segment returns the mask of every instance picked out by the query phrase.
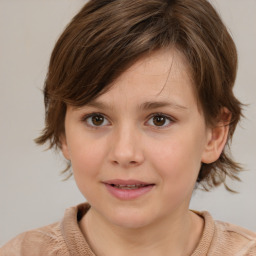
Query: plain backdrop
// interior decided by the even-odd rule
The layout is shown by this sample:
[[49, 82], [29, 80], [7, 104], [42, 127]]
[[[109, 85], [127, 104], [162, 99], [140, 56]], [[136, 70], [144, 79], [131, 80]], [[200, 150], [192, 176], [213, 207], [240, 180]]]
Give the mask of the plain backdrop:
[[[64, 166], [62, 156], [51, 151], [45, 151], [43, 147], [36, 146], [33, 139], [39, 135], [44, 123], [44, 113], [42, 89], [51, 51], [58, 37], [65, 26], [86, 1], [74, 0], [0, 0], [0, 144], [0, 244], [3, 244], [20, 232], [52, 223], [61, 219], [66, 208], [77, 204], [85, 200], [77, 189], [73, 179], [63, 182], [60, 173]], [[209, 193], [197, 191], [194, 192], [191, 204], [193, 209], [210, 211], [214, 218], [237, 224], [256, 231], [256, 87], [256, 73], [255, 69], [256, 51], [256, 0], [212, 0], [231, 32], [237, 46], [239, 55], [239, 67], [235, 90], [235, 93], [240, 100], [248, 105], [244, 112], [246, 117], [238, 128], [233, 140], [232, 149], [234, 158], [244, 164], [246, 171], [241, 176], [243, 182], [238, 184], [230, 182], [231, 187], [238, 190], [240, 194], [230, 194], [222, 186]]]

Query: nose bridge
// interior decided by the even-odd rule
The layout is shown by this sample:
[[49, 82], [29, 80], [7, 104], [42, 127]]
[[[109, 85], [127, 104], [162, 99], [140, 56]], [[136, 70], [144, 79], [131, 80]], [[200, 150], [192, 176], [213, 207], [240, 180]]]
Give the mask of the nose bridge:
[[122, 165], [123, 166], [138, 165], [142, 163], [144, 159], [143, 153], [143, 149], [141, 143], [141, 133], [139, 129], [134, 125], [129, 123], [124, 123], [119, 125], [115, 128], [113, 132], [111, 152], [111, 161], [116, 164]]

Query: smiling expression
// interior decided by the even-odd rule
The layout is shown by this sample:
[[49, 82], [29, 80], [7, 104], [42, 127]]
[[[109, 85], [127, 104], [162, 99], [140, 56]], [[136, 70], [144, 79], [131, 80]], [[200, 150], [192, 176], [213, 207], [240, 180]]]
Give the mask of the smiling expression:
[[71, 161], [75, 180], [81, 192], [91, 205], [93, 210], [98, 217], [118, 226], [131, 227], [143, 227], [177, 214], [182, 215], [188, 211], [189, 203], [202, 162], [207, 161], [207, 149], [211, 136], [211, 129], [207, 128], [204, 117], [196, 99], [189, 71], [183, 56], [176, 51], [168, 49], [155, 52], [149, 56], [143, 57], [122, 74], [113, 84], [109, 90], [88, 104], [80, 108], [68, 106], [65, 121], [65, 135], [62, 140], [62, 150], [65, 157]]

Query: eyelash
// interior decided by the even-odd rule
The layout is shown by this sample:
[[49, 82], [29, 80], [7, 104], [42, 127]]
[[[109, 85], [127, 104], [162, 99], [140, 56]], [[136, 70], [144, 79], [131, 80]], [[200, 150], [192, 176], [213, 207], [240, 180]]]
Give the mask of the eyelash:
[[[172, 123], [176, 121], [174, 118], [168, 115], [164, 114], [160, 112], [152, 114], [147, 118], [147, 124], [152, 118], [157, 117], [163, 117], [165, 118], [165, 124], [166, 122], [166, 121], [170, 122], [166, 125], [166, 124], [162, 125], [164, 126], [151, 125], [147, 125], [153, 127], [156, 129], [163, 129], [170, 126]], [[88, 114], [82, 117], [81, 120], [83, 122], [89, 127], [93, 129], [96, 129], [104, 126], [108, 126], [106, 124], [100, 125], [96, 126], [98, 125], [89, 124], [88, 122], [88, 119], [92, 117], [100, 116], [104, 118], [104, 121], [109, 119], [103, 114], [98, 112], [94, 112], [89, 114]], [[110, 123], [109, 120], [108, 123]]]
[[81, 121], [83, 122], [89, 127], [93, 129], [96, 129], [101, 127], [104, 125], [98, 125], [100, 126], [94, 125], [92, 125], [88, 123], [88, 119], [92, 117], [101, 116], [104, 118], [104, 121], [109, 119], [103, 114], [98, 112], [94, 112], [89, 114], [88, 114], [82, 117]]
[[148, 119], [147, 124], [149, 121], [150, 120], [155, 117], [164, 117], [165, 119], [165, 124], [167, 120], [169, 123], [167, 126], [166, 124], [162, 126], [152, 125], [154, 128], [159, 129], [163, 129], [170, 126], [171, 124], [175, 122], [175, 119], [172, 117], [163, 113], [159, 112], [157, 113], [151, 114]]

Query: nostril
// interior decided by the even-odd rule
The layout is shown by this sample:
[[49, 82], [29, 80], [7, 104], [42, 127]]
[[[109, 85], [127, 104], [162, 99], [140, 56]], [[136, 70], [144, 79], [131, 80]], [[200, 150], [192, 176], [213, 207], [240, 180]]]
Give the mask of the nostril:
[[[136, 161], [130, 161], [126, 164], [134, 166], [138, 164], [138, 162]], [[111, 162], [115, 165], [119, 165], [120, 163], [117, 161], [115, 160]]]

